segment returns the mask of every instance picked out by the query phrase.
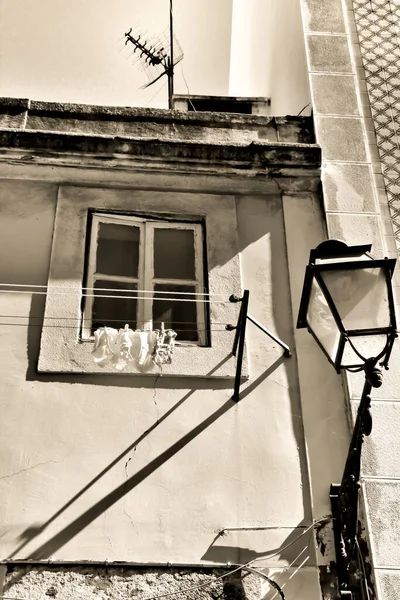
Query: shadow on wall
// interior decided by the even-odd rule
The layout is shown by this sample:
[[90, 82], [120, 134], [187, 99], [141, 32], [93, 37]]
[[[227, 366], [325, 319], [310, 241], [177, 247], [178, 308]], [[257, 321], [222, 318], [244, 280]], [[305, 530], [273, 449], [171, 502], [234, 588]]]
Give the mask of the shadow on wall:
[[[254, 290], [250, 289], [250, 314], [268, 327], [272, 324], [264, 322], [272, 315], [275, 333], [293, 350], [291, 359], [283, 359], [287, 381], [287, 388], [290, 398], [290, 411], [292, 419], [292, 428], [299, 451], [305, 521], [309, 523], [311, 518], [310, 486], [307, 465], [304, 435], [302, 424], [297, 359], [294, 345], [293, 314], [299, 307], [291, 307], [289, 274], [282, 197], [277, 195], [267, 198], [263, 197], [243, 198], [238, 199], [238, 211], [239, 239], [240, 243], [239, 250], [242, 254], [242, 263], [245, 276], [254, 282]], [[259, 281], [262, 276], [259, 264], [264, 258], [257, 255], [261, 252], [269, 254], [270, 273], [264, 273], [264, 281]], [[253, 246], [258, 253], [252, 254], [252, 246], [256, 240], [262, 240], [266, 235], [269, 243], [262, 247]], [[252, 314], [252, 296], [257, 296], [260, 313]], [[252, 383], [240, 396], [252, 392]], [[247, 333], [248, 337], [253, 324], [249, 323]], [[277, 353], [282, 351], [276, 346]]]
[[[271, 201], [265, 197], [258, 200], [263, 203], [264, 218], [260, 219], [257, 211], [246, 215], [245, 222], [239, 222], [240, 248], [227, 248], [224, 260], [230, 260], [239, 250], [243, 253], [264, 236], [269, 235], [271, 252], [271, 295], [264, 300], [272, 303], [276, 334], [292, 347], [293, 339], [285, 241], [281, 198]], [[49, 558], [112, 505], [131, 491], [234, 406], [234, 402], [227, 400], [222, 406], [131, 477], [121, 484], [31, 553], [27, 558], [34, 560]], [[26, 375], [28, 381], [57, 382], [67, 385], [75, 384], [152, 389], [158, 385], [166, 389], [188, 389], [188, 379], [167, 377], [161, 381], [156, 377], [131, 377], [116, 375], [93, 376], [89, 375], [43, 375], [36, 372], [44, 304], [44, 296], [34, 296], [31, 305], [27, 344], [28, 364]], [[168, 411], [154, 423], [90, 481], [44, 523], [27, 529], [20, 536], [19, 545], [8, 558], [19, 555], [21, 551], [61, 515], [127, 454], [132, 451], [197, 390], [232, 390], [233, 381], [198, 379], [190, 379], [191, 391], [184, 396]], [[272, 365], [264, 369], [262, 373], [241, 392], [241, 400], [245, 398], [284, 363], [290, 397], [293, 422], [297, 445], [300, 449], [303, 503], [307, 522], [310, 508], [308, 481], [305, 458], [304, 444], [299, 423], [300, 408], [295, 357], [286, 361], [281, 354], [281, 350], [277, 349], [278, 358]], [[218, 555], [211, 547], [204, 556], [206, 560], [229, 560], [230, 552], [218, 550]], [[253, 314], [251, 307], [252, 297], [260, 292], [258, 279], [253, 277], [254, 289], [245, 281], [245, 285], [250, 287], [250, 313], [264, 323], [263, 315]], [[40, 228], [35, 228], [29, 242], [33, 244], [42, 233]], [[47, 262], [40, 267], [43, 274], [48, 267]], [[41, 259], [48, 262], [48, 257], [43, 250]], [[19, 243], [18, 232], [14, 232], [15, 244]], [[38, 276], [34, 282], [47, 283]], [[25, 278], [30, 270], [25, 265], [24, 272]], [[24, 283], [28, 280], [16, 281], [14, 273], [13, 282]], [[243, 548], [242, 556], [248, 556]], [[18, 229], [18, 219], [14, 224]], [[249, 322], [248, 327], [254, 327]]]
[[[122, 497], [132, 490], [173, 456], [204, 431], [213, 423], [230, 409], [236, 406], [236, 402], [228, 400], [221, 407], [170, 447], [110, 493], [41, 546], [26, 558], [30, 560], [41, 560], [51, 557], [58, 550]], [[67, 509], [125, 456], [130, 452], [135, 450], [140, 443], [187, 400], [196, 390], [189, 392], [161, 417], [127, 448], [99, 473], [83, 488], [76, 494], [59, 510], [42, 525], [28, 528], [20, 536], [20, 544], [7, 559], [9, 560], [20, 553], [22, 549], [38, 535], [45, 531], [48, 526], [64, 513]], [[252, 384], [252, 390], [263, 381], [281, 365], [282, 357]], [[220, 364], [214, 368], [220, 368]]]

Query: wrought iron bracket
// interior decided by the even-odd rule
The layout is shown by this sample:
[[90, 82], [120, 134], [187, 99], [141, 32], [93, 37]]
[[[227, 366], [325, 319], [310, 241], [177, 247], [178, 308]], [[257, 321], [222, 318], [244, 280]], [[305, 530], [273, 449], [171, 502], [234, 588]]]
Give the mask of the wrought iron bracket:
[[365, 382], [359, 406], [341, 483], [331, 485], [330, 494], [333, 522], [340, 598], [351, 600], [353, 595], [350, 589], [350, 570], [351, 562], [354, 558], [358, 525], [358, 509], [362, 445], [365, 436], [369, 436], [372, 430], [371, 401], [370, 393], [373, 387], [379, 387], [382, 383], [381, 368], [377, 363], [377, 359], [371, 359], [366, 361], [364, 369], [365, 373]]
[[237, 325], [230, 324], [226, 325], [226, 330], [231, 331], [235, 330], [235, 336], [232, 351], [232, 355], [237, 357], [236, 370], [233, 395], [231, 400], [238, 401], [240, 398], [240, 384], [242, 375], [242, 371], [244, 352], [245, 337], [247, 320], [251, 322], [272, 339], [284, 349], [284, 354], [287, 358], [291, 356], [290, 348], [274, 335], [266, 328], [250, 315], [248, 314], [249, 292], [248, 290], [244, 290], [243, 297], [241, 298], [232, 294], [228, 300], [233, 303], [237, 303], [241, 302], [241, 307], [238, 319]]

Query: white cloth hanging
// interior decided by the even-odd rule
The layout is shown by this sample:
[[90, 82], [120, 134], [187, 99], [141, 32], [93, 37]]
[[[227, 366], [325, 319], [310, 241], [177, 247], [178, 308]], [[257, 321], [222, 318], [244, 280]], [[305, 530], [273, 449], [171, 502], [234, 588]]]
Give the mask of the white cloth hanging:
[[177, 333], [171, 329], [165, 330], [163, 322], [160, 330], [131, 330], [127, 324], [124, 329], [116, 329], [109, 327], [102, 327], [96, 330], [94, 334], [95, 341], [92, 353], [96, 364], [102, 367], [110, 365], [118, 371], [122, 371], [129, 364], [134, 364], [141, 370], [145, 370], [154, 364], [160, 366], [171, 363], [175, 340]]

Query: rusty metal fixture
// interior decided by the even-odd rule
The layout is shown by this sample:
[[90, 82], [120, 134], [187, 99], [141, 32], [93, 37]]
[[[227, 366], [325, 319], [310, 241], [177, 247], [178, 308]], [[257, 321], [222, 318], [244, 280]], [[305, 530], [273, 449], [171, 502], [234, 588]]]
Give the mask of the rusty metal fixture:
[[232, 400], [237, 401], [240, 399], [240, 388], [244, 350], [246, 328], [247, 320], [251, 322], [256, 326], [280, 346], [284, 349], [284, 356], [289, 357], [291, 356], [290, 348], [270, 331], [262, 325], [248, 313], [249, 295], [249, 291], [245, 289], [242, 298], [232, 294], [229, 298], [230, 303], [241, 303], [241, 307], [238, 319], [237, 325], [227, 324], [225, 330], [230, 331], [235, 330], [235, 335], [232, 352], [233, 357], [237, 355], [236, 372]]
[[369, 254], [371, 245], [351, 246], [337, 240], [328, 240], [312, 250], [306, 272], [298, 319], [297, 327], [308, 329], [338, 373], [342, 370], [365, 373], [365, 381], [343, 474], [341, 484], [332, 484], [330, 490], [340, 598], [351, 600], [353, 596], [350, 579], [350, 566], [355, 557], [358, 529], [358, 509], [362, 445], [365, 437], [370, 435], [372, 430], [371, 401], [371, 390], [382, 386], [382, 368], [387, 368], [394, 341], [397, 336], [395, 311], [391, 279], [394, 271], [396, 260], [383, 259], [375, 261]]

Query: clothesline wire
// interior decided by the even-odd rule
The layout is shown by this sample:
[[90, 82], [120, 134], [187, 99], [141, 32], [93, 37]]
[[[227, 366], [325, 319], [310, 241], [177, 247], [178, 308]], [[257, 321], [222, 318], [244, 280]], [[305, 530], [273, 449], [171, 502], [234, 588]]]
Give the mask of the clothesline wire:
[[[80, 323], [82, 320], [82, 318], [76, 317], [65, 317], [51, 316], [51, 317], [36, 315], [0, 315], [0, 318], [5, 319], [18, 319], [22, 318], [27, 319], [52, 320], [60, 320], [76, 322]], [[125, 319], [121, 318], [115, 319], [117, 318], [110, 319], [104, 316], [98, 317], [96, 315], [95, 322], [104, 321], [109, 323], [116, 322], [121, 322]], [[197, 322], [193, 321], [175, 321], [174, 319], [174, 324], [185, 325], [197, 325]], [[225, 326], [227, 323], [213, 321], [213, 325], [221, 325]], [[139, 324], [145, 324], [149, 321], [139, 321], [135, 320], [134, 322], [138, 325]], [[152, 320], [158, 322], [158, 320], [154, 319]]]
[[[28, 327], [51, 328], [55, 328], [60, 329], [60, 327], [63, 329], [72, 329], [76, 330], [78, 326], [43, 325], [39, 324], [19, 323], [4, 323], [0, 322], [0, 326], [19, 326]], [[230, 333], [229, 331], [224, 328], [216, 329], [218, 328], [205, 329], [207, 328], [185, 329], [180, 329], [178, 328], [173, 331], [180, 332], [178, 331], [189, 332], [195, 332], [206, 331], [217, 332], [215, 331]]]
[[[0, 286], [5, 287], [23, 288], [46, 289], [60, 289], [65, 290], [72, 289], [76, 294], [77, 288], [70, 286], [60, 286], [54, 285], [50, 286], [31, 284], [18, 284], [0, 283]], [[129, 293], [153, 293], [155, 290], [145, 290], [133, 289], [122, 290], [119, 288], [107, 288], [87, 287], [78, 288], [80, 289], [88, 291], [107, 291]], [[182, 295], [217, 297], [225, 298], [225, 294], [211, 294], [208, 292], [178, 292]], [[161, 291], [157, 291], [158, 294], [163, 294], [167, 295], [174, 294], [177, 292]], [[181, 284], [169, 284], [166, 282], [167, 285], [195, 285], [193, 284], [187, 283], [183, 279]], [[12, 290], [3, 290], [7, 292]]]
[[142, 600], [161, 600], [159, 599], [175, 596], [182, 595], [186, 593], [208, 587], [212, 585], [216, 582], [229, 576], [249, 566], [257, 561], [273, 558], [273, 557], [283, 553], [288, 548], [294, 544], [318, 523], [329, 520], [325, 517], [315, 521], [297, 537], [287, 544], [272, 553], [265, 552], [263, 556], [257, 557], [235, 568], [220, 576], [218, 576], [210, 582], [209, 581], [195, 586], [185, 588], [175, 592], [169, 592], [162, 594], [158, 594], [148, 597], [146, 597]]
[[[83, 297], [104, 298], [124, 300], [126, 299], [135, 300], [145, 300], [179, 302], [196, 302], [218, 304], [230, 304], [229, 300], [221, 301], [222, 300], [217, 300], [190, 298], [158, 298], [154, 296], [142, 296], [138, 295], [134, 296], [121, 296], [105, 294], [87, 294], [83, 293], [79, 296]], [[79, 293], [48, 292], [40, 291], [12, 290], [8, 290], [0, 289], [0, 293], [27, 294], [58, 296], [75, 296]], [[183, 293], [175, 291], [174, 294], [186, 294], [184, 291]], [[137, 293], [147, 293], [143, 291]], [[157, 291], [156, 294], [163, 293]], [[122, 293], [126, 293], [123, 289]], [[122, 291], [120, 290], [116, 290], [120, 292]]]

